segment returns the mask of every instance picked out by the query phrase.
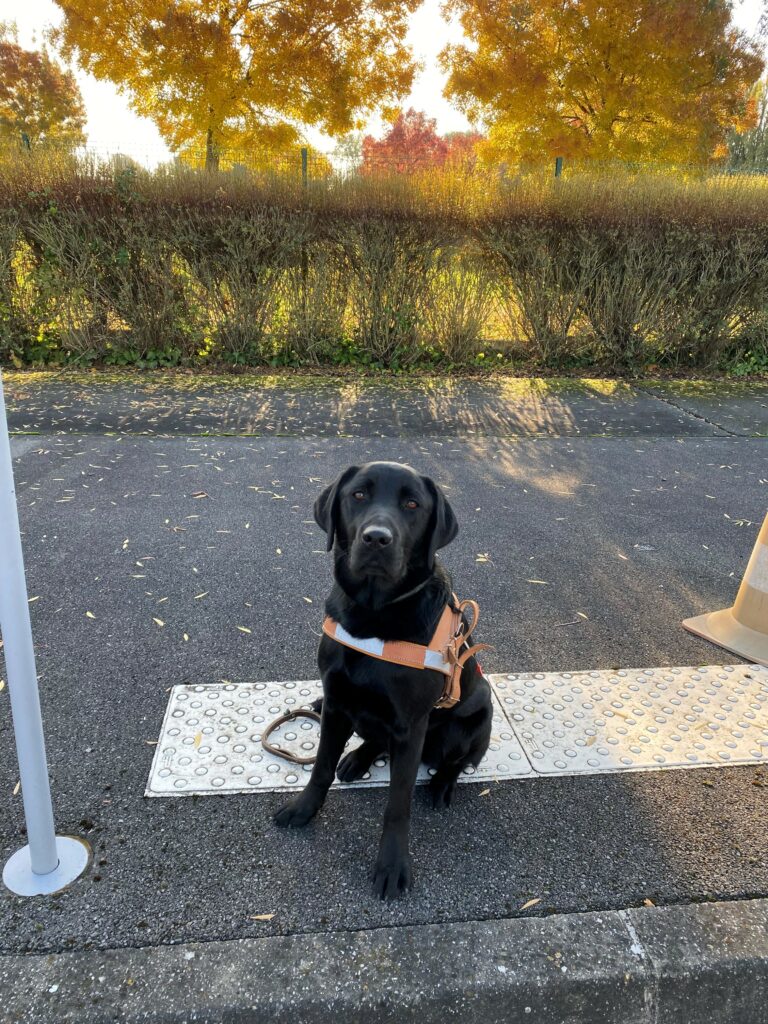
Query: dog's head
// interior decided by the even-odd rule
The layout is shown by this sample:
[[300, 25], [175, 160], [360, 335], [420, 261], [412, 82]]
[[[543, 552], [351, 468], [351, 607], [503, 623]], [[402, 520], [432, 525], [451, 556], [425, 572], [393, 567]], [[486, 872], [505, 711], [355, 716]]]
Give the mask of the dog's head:
[[351, 466], [317, 498], [314, 508], [315, 520], [326, 531], [328, 551], [336, 545], [337, 559], [344, 559], [346, 574], [360, 583], [378, 578], [388, 590], [419, 569], [432, 569], [436, 551], [450, 543], [459, 531], [453, 510], [439, 487], [428, 477], [419, 474], [407, 465], [390, 462], [373, 462], [362, 466]]

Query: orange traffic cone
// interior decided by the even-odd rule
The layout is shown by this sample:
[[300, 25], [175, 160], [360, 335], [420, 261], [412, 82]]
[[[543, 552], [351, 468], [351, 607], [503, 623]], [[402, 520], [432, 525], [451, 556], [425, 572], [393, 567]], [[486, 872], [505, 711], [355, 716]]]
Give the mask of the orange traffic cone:
[[760, 532], [733, 607], [687, 619], [682, 624], [689, 631], [733, 652], [753, 663], [768, 665], [768, 514]]

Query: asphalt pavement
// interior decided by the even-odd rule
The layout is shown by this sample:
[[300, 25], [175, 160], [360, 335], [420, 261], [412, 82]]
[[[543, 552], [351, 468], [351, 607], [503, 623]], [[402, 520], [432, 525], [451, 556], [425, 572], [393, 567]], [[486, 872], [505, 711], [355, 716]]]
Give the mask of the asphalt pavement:
[[[319, 819], [304, 832], [277, 831], [269, 818], [281, 794], [146, 800], [143, 794], [170, 687], [176, 683], [314, 678], [323, 599], [331, 581], [329, 558], [310, 511], [317, 492], [348, 464], [382, 458], [406, 461], [442, 483], [459, 518], [460, 536], [442, 555], [460, 594], [478, 599], [483, 610], [482, 640], [494, 644], [483, 665], [492, 672], [726, 663], [737, 659], [682, 630], [681, 618], [731, 604], [768, 503], [768, 413], [762, 388], [742, 389], [736, 412], [632, 388], [612, 403], [599, 389], [564, 391], [498, 413], [504, 428], [465, 410], [483, 406], [478, 396], [435, 408], [430, 430], [421, 397], [414, 423], [381, 437], [380, 419], [352, 407], [341, 431], [333, 400], [301, 399], [322, 411], [283, 436], [203, 436], [215, 423], [172, 429], [165, 437], [134, 408], [130, 424], [78, 419], [75, 398], [54, 425], [45, 395], [32, 399], [15, 380], [7, 387], [12, 427], [22, 433], [12, 443], [52, 783], [59, 831], [87, 837], [95, 856], [86, 876], [55, 898], [31, 901], [0, 894], [0, 951], [8, 953], [99, 949], [487, 920], [754, 897], [768, 894], [768, 772], [742, 767], [535, 780], [460, 786], [451, 810], [435, 814], [420, 790], [411, 827], [416, 884], [409, 897], [384, 905], [369, 895], [367, 873], [376, 851], [385, 795], [380, 789], [332, 793]], [[6, 686], [0, 696], [0, 860], [25, 842]], [[248, 406], [258, 410], [258, 390], [251, 389]]]

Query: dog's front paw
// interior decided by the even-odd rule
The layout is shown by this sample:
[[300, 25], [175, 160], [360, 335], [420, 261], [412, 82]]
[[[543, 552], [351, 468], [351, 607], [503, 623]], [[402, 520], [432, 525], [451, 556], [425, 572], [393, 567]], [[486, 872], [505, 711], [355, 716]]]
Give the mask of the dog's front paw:
[[413, 883], [412, 862], [410, 855], [406, 852], [404, 855], [386, 856], [379, 856], [371, 876], [375, 895], [384, 900], [394, 899], [411, 888]]
[[280, 827], [288, 827], [297, 828], [304, 827], [315, 815], [319, 808], [311, 803], [298, 796], [284, 805], [273, 814], [273, 821]]

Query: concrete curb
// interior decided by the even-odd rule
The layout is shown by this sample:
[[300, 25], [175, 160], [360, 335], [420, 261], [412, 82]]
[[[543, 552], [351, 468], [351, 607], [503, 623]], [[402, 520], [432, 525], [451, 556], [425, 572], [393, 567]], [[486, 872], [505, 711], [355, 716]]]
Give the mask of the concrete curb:
[[437, 925], [164, 946], [0, 957], [1, 1021], [15, 1024], [167, 1022], [171, 1024], [328, 1024], [465, 1021], [494, 1024], [763, 1024], [768, 1021], [768, 899], [747, 901]]

